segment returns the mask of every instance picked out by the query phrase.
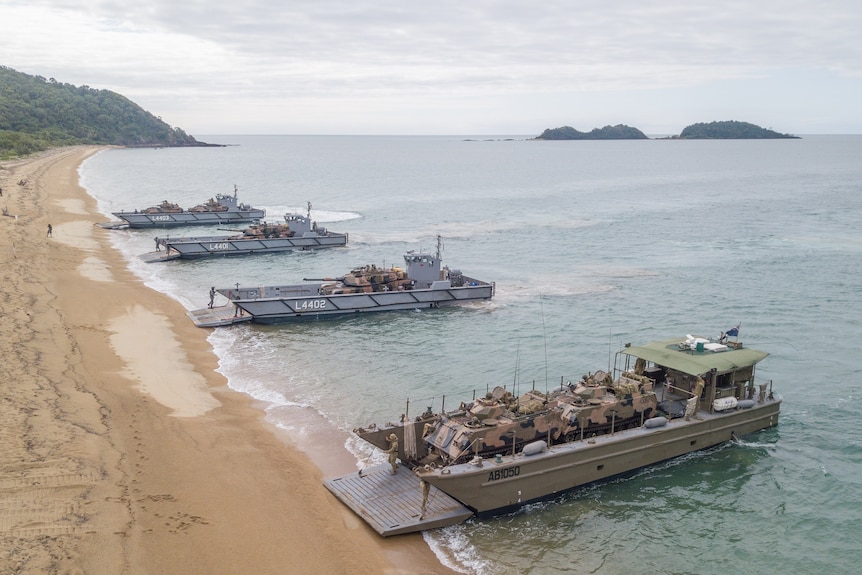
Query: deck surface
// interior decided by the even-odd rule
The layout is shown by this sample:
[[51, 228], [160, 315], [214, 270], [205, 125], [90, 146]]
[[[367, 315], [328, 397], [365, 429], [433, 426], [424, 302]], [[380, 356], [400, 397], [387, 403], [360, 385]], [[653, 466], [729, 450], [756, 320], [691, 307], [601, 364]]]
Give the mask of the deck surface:
[[223, 305], [210, 308], [206, 308], [188, 311], [187, 314], [197, 327], [214, 327], [227, 326], [235, 324], [247, 322], [252, 320], [252, 316], [246, 314], [235, 317], [235, 307], [232, 305]]
[[124, 221], [110, 221], [108, 222], [104, 222], [96, 224], [100, 227], [106, 229], [125, 229], [129, 227], [128, 222]]
[[407, 468], [400, 465], [396, 475], [392, 475], [388, 463], [368, 469], [325, 481], [325, 486], [339, 499], [349, 507], [383, 537], [437, 528], [461, 523], [473, 515], [472, 511], [438, 489], [431, 487], [424, 516], [421, 511], [422, 495], [419, 478]]
[[181, 254], [178, 252], [152, 251], [138, 257], [146, 263], [150, 263], [175, 260], [181, 258]]

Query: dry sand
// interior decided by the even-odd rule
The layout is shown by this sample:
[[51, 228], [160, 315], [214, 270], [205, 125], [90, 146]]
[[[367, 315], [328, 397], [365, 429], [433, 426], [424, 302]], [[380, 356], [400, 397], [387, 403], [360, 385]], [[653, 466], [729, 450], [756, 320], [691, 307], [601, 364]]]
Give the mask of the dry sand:
[[8, 215], [0, 217], [0, 313], [0, 356], [4, 365], [0, 406], [0, 573], [122, 574], [153, 573], [175, 574], [452, 573], [440, 565], [419, 534], [383, 540], [324, 489], [320, 470], [304, 453], [264, 421], [262, 412], [250, 398], [227, 388], [203, 329], [195, 328], [179, 303], [142, 285], [110, 246], [94, 201], [79, 185], [77, 167], [100, 148], [76, 147], [50, 151], [33, 158], [0, 164], [0, 206]]

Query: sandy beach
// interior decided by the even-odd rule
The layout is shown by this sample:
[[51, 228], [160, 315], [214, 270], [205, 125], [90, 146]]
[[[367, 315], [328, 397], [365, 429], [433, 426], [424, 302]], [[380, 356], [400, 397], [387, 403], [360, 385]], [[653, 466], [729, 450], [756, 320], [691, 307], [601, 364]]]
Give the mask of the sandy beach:
[[323, 488], [321, 471], [310, 457], [265, 421], [261, 409], [249, 398], [228, 388], [207, 339], [207, 331], [194, 326], [179, 303], [143, 285], [111, 247], [93, 199], [79, 186], [77, 168], [84, 159], [100, 150], [96, 147], [71, 147], [47, 152], [30, 159], [0, 163], [0, 255], [2, 261], [0, 347], [5, 366], [0, 410], [0, 573], [60, 573], [64, 574], [175, 573], [357, 573], [418, 574], [447, 573], [419, 535], [382, 539]]

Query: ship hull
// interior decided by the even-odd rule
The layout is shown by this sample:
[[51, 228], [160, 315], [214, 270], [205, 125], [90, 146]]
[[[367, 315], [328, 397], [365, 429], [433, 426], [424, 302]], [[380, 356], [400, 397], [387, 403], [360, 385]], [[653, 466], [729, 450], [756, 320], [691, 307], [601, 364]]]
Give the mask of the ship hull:
[[163, 243], [171, 253], [177, 255], [181, 259], [196, 259], [214, 256], [233, 256], [266, 253], [272, 253], [297, 250], [309, 250], [345, 246], [347, 242], [347, 236], [343, 234], [334, 234], [326, 236], [296, 237], [284, 238], [256, 239], [237, 239], [232, 236], [217, 236], [168, 239]]
[[[235, 299], [232, 290], [219, 290], [246, 314], [251, 315], [255, 323], [273, 324], [334, 318], [355, 314], [389, 311], [426, 309], [492, 299], [494, 292], [494, 284], [472, 281], [475, 285], [397, 291], [326, 295], [318, 295], [318, 290], [322, 284], [314, 284], [258, 288], [243, 288], [240, 292], [240, 297], [246, 296], [253, 298], [263, 295], [260, 299]], [[266, 297], [275, 291], [281, 292], [281, 297]]]
[[480, 466], [465, 464], [429, 471], [416, 471], [422, 479], [464, 504], [480, 516], [495, 515], [507, 512], [532, 502], [547, 499], [570, 490], [692, 452], [709, 448], [753, 432], [777, 425], [781, 400], [775, 399], [748, 409], [742, 409], [729, 413], [701, 414], [698, 419], [670, 421], [666, 426], [652, 429], [641, 428], [555, 446], [539, 454], [506, 456], [499, 461], [484, 459]]
[[127, 223], [130, 228], [165, 228], [192, 225], [227, 225], [243, 223], [251, 223], [265, 218], [265, 210], [239, 210], [241, 211], [200, 212], [154, 213], [150, 214], [138, 212], [116, 212], [112, 214]]

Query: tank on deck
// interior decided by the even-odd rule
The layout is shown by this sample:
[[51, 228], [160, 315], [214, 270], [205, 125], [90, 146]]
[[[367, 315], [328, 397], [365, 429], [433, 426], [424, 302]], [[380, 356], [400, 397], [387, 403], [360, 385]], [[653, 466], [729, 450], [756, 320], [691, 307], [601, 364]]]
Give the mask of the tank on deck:
[[498, 386], [484, 397], [463, 405], [459, 410], [442, 414], [432, 421], [426, 421], [422, 433], [430, 454], [422, 463], [440, 460], [445, 463], [462, 462], [476, 456], [486, 457], [499, 453], [511, 453], [519, 451], [525, 444], [544, 439], [550, 444], [573, 440], [639, 426], [657, 411], [657, 399], [650, 383], [623, 377], [615, 383], [604, 371], [586, 376], [576, 384], [568, 384], [546, 394], [532, 390], [516, 398], [510, 392]]

